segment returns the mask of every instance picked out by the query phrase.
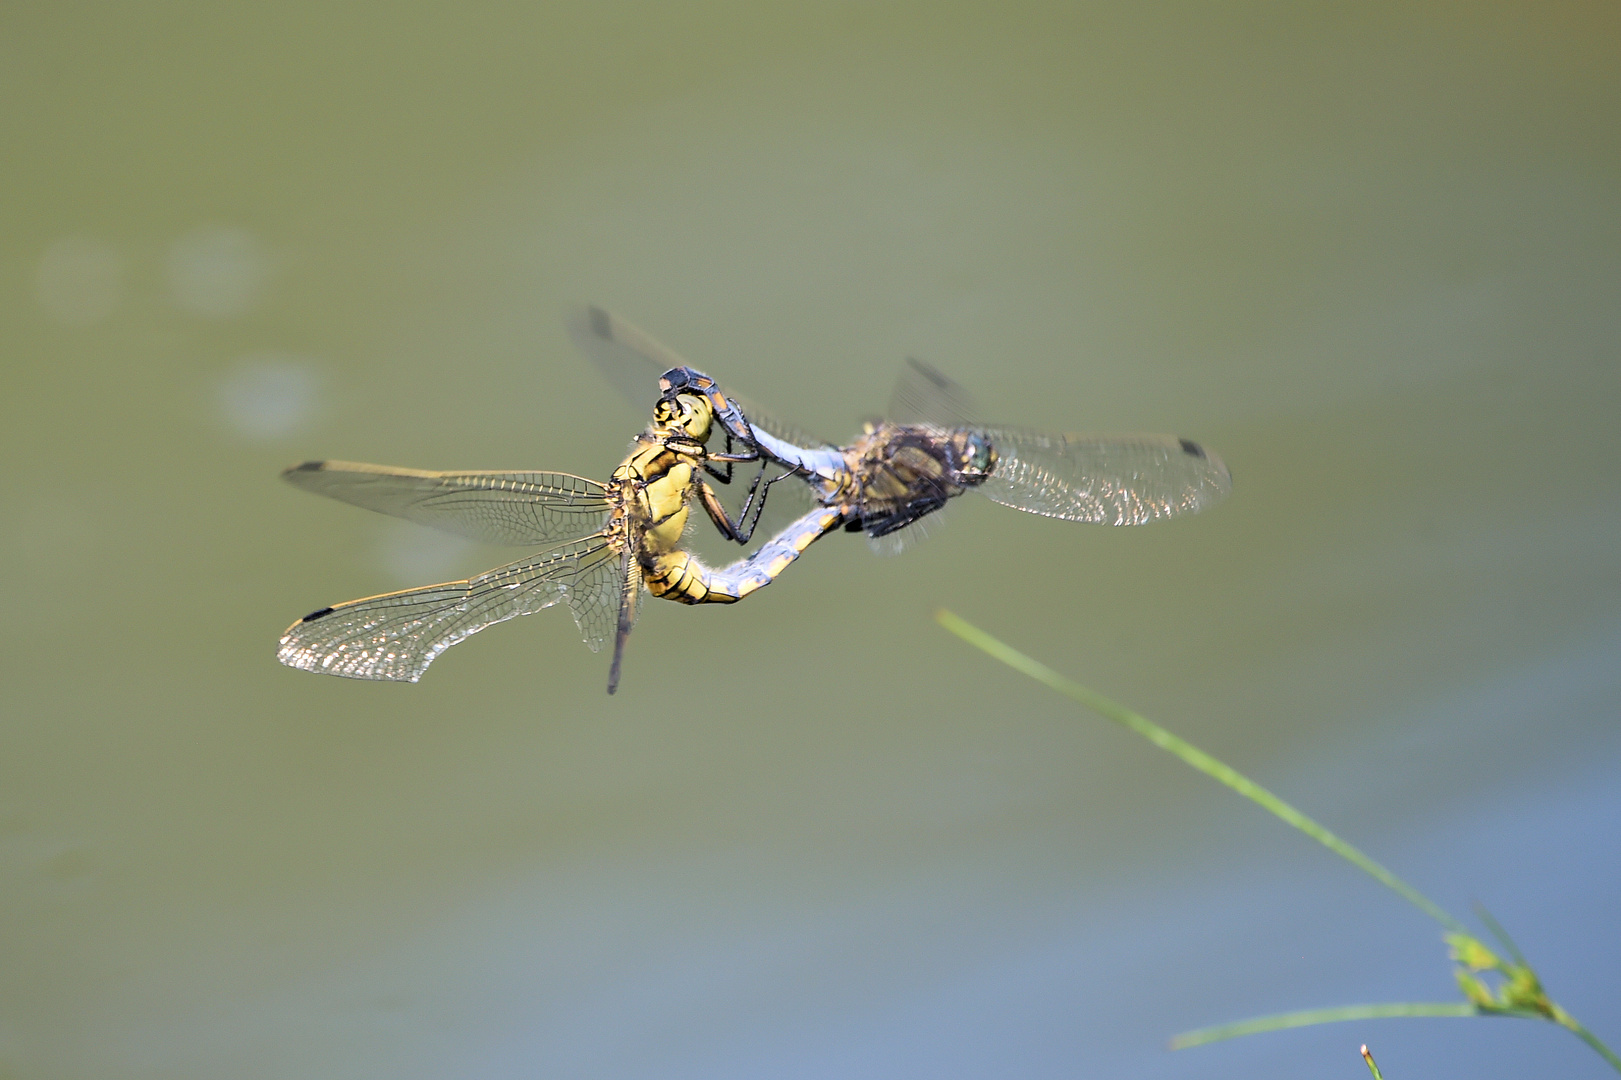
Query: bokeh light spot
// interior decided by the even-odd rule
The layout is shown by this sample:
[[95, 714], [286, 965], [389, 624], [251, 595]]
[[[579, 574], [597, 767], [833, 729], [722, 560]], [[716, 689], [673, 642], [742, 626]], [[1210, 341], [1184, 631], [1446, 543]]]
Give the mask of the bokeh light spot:
[[269, 265], [261, 244], [249, 231], [239, 228], [214, 227], [194, 230], [175, 242], [170, 251], [168, 265], [170, 287], [174, 301], [184, 311], [207, 318], [220, 319], [241, 315], [252, 309], [261, 298]]
[[221, 379], [218, 387], [217, 402], [225, 423], [240, 436], [253, 441], [271, 440], [292, 434], [308, 423], [318, 410], [320, 403], [320, 378], [314, 363], [306, 358], [265, 351], [244, 357]]
[[379, 554], [383, 567], [402, 586], [422, 585], [455, 578], [464, 572], [463, 562], [476, 546], [472, 540], [402, 521], [387, 522], [379, 543]]

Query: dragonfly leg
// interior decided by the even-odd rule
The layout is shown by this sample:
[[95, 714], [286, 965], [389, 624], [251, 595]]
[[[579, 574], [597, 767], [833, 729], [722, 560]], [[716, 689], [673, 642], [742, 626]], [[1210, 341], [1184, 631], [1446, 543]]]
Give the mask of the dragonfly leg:
[[[738, 522], [740, 527], [744, 519], [748, 519], [747, 527], [739, 529], [739, 543], [749, 542], [762, 514], [771, 485], [796, 474], [799, 470], [793, 467], [761, 484], [767, 469], [762, 462], [762, 467], [753, 480], [743, 506], [740, 510]], [[749, 515], [752, 505], [752, 517]]]
[[[703, 464], [705, 471], [712, 477], [722, 483], [729, 484], [733, 476], [733, 462], [749, 462], [761, 460], [762, 456], [758, 448], [752, 448], [743, 453], [733, 453], [733, 437], [729, 432], [725, 436], [726, 442], [726, 452], [718, 454], [712, 453], [705, 454]], [[720, 461], [726, 464], [724, 472], [713, 467], [711, 461]]]
[[706, 512], [724, 538], [742, 544], [749, 542], [762, 514], [770, 486], [799, 472], [797, 468], [791, 467], [779, 475], [765, 480], [766, 466], [762, 461], [762, 468], [751, 483], [744, 503], [736, 519], [732, 519], [713, 488], [700, 478], [697, 483], [700, 500]]
[[744, 544], [747, 540], [740, 536], [740, 524], [731, 519], [714, 489], [705, 481], [700, 478], [697, 482], [697, 488], [702, 506], [724, 539]]

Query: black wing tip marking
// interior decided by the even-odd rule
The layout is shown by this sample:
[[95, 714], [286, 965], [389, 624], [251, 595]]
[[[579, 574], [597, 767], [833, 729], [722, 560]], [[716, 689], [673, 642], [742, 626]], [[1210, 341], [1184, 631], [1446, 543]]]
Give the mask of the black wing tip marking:
[[300, 620], [300, 624], [306, 624], [314, 621], [329, 615], [335, 611], [335, 607], [329, 606], [313, 612], [305, 616]]
[[1204, 449], [1197, 443], [1186, 439], [1179, 439], [1178, 442], [1183, 452], [1188, 455], [1203, 460], [1207, 460], [1208, 456]]
[[610, 316], [605, 310], [595, 305], [589, 305], [586, 309], [587, 320], [591, 332], [602, 339], [609, 340], [613, 338]]
[[906, 362], [910, 367], [936, 387], [942, 390], [950, 390], [956, 387], [956, 383], [933, 366], [916, 357], [907, 357]]
[[321, 471], [326, 468], [327, 462], [323, 460], [309, 460], [289, 467], [283, 470], [282, 476], [289, 476], [296, 473]]

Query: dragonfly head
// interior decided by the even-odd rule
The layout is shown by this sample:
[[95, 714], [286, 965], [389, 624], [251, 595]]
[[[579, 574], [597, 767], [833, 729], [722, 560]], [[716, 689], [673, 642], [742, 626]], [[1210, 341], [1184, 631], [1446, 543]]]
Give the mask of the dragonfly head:
[[[731, 436], [747, 445], [753, 442], [752, 429], [735, 403], [729, 400], [712, 378], [691, 368], [678, 367], [668, 370], [660, 379], [661, 398], [655, 408], [655, 420], [679, 428], [690, 437], [703, 441], [708, 438], [711, 427], [717, 423]], [[702, 413], [701, 432], [691, 425], [696, 424]]]
[[700, 443], [706, 443], [713, 427], [713, 411], [707, 399], [700, 395], [684, 394], [673, 394], [661, 398], [655, 406], [653, 419], [656, 426]]
[[707, 442], [716, 416], [711, 394], [717, 392], [711, 379], [687, 368], [674, 368], [664, 374], [659, 381], [661, 394], [654, 408], [654, 423], [701, 443]]

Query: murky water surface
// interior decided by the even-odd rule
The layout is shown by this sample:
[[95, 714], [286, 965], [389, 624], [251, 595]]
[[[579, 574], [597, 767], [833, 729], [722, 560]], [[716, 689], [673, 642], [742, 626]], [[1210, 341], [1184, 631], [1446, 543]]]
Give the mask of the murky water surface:
[[[1426, 1020], [1322, 1028], [1169, 1055], [1172, 1032], [1285, 1008], [1455, 996], [1435, 927], [1347, 867], [1184, 768], [957, 643], [927, 618], [941, 604], [1213, 750], [1327, 822], [1457, 912], [1477, 897], [1519, 936], [1566, 1007], [1620, 1041], [1621, 771], [1621, 190], [1617, 16], [1605, 5], [1297, 10], [1251, 7], [567, 5], [350, 9], [287, 4], [14, 10], [0, 17], [0, 281], [0, 574], [8, 616], [0, 626], [0, 1074], [19, 1077], [940, 1077], [1353, 1075], [1365, 1040], [1392, 1075], [1609, 1075], [1575, 1040], [1530, 1024]], [[501, 626], [445, 654], [418, 687], [320, 679], [273, 662], [280, 629], [321, 604], [481, 570], [504, 556], [300, 494], [275, 478], [293, 460], [331, 456], [429, 468], [546, 468], [605, 478], [640, 421], [571, 350], [560, 312], [586, 299], [611, 306], [800, 424], [841, 439], [882, 406], [901, 357], [921, 355], [978, 390], [987, 417], [1052, 429], [1171, 430], [1214, 446], [1233, 468], [1234, 496], [1211, 514], [1140, 530], [1082, 529], [967, 499], [917, 552], [879, 560], [854, 537], [829, 538], [767, 592], [733, 609], [648, 608], [617, 697], [561, 610]]]

